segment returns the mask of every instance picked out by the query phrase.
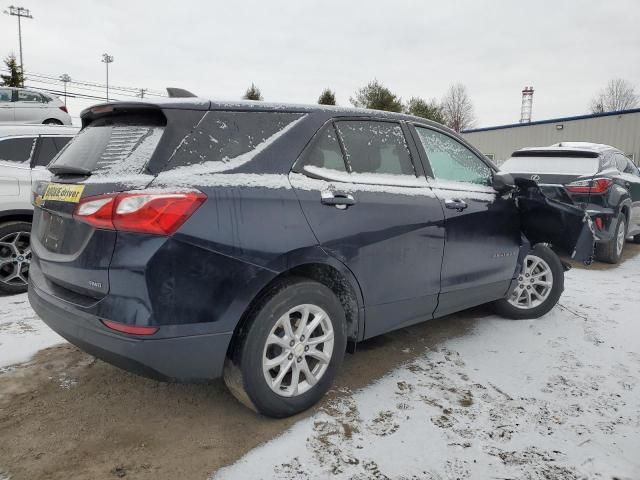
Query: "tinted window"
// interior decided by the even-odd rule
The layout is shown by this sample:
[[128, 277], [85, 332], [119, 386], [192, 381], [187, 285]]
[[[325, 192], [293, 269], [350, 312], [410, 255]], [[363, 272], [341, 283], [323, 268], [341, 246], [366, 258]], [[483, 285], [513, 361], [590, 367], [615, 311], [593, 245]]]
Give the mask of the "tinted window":
[[328, 125], [318, 136], [316, 141], [309, 150], [305, 159], [305, 165], [307, 165], [346, 172], [344, 160], [334, 127], [333, 125]]
[[426, 128], [416, 127], [418, 135], [426, 153], [435, 178], [438, 179], [487, 185], [491, 185], [491, 169], [477, 156], [462, 144], [447, 135]]
[[12, 89], [6, 88], [0, 88], [0, 103], [7, 103], [12, 101]]
[[42, 103], [43, 101], [42, 95], [38, 94], [40, 93], [23, 90], [18, 90], [18, 101], [25, 102], [38, 102]]
[[[248, 160], [278, 138], [290, 124], [301, 118], [305, 114], [293, 113], [209, 111], [191, 134], [186, 137], [168, 164], [165, 169], [171, 170], [180, 167], [208, 162], [220, 162], [219, 166], [211, 168], [215, 170], [234, 160], [239, 161]], [[228, 168], [234, 168], [232, 163]]]
[[62, 150], [65, 145], [73, 138], [71, 137], [65, 137], [62, 136], [58, 137], [51, 137], [53, 140], [58, 150], [58, 151]]
[[30, 160], [35, 140], [35, 138], [11, 138], [0, 141], [0, 161], [23, 162], [27, 162]]
[[360, 121], [340, 121], [335, 124], [343, 142], [347, 162], [352, 172], [357, 173], [374, 173], [404, 175], [410, 175], [415, 176], [415, 172], [403, 132], [399, 124], [388, 122]]
[[141, 172], [153, 153], [164, 131], [164, 127], [120, 124], [107, 125], [93, 124], [82, 130], [66, 147], [56, 159], [53, 165], [90, 170], [93, 175], [105, 175], [136, 174]]
[[50, 162], [61, 149], [70, 139], [70, 137], [63, 137], [59, 138], [53, 137], [40, 137], [39, 144], [34, 162], [34, 166], [47, 166]]

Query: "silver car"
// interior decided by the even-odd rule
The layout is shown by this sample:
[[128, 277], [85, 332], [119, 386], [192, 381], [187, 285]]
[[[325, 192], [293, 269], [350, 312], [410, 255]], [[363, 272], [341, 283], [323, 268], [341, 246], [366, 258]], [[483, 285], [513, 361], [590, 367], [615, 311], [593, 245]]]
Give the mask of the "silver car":
[[72, 124], [71, 118], [64, 103], [58, 98], [51, 94], [33, 89], [6, 87], [0, 87], [0, 124], [45, 124], [68, 125]]

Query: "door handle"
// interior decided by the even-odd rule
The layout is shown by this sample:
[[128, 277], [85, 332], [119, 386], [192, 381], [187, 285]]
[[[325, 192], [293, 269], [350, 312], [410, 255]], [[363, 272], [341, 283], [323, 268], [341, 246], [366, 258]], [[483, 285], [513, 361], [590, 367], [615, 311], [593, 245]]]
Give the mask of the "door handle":
[[445, 199], [445, 204], [446, 208], [451, 209], [453, 209], [459, 212], [461, 212], [468, 207], [467, 203], [459, 199], [447, 199], [446, 201]]
[[351, 194], [342, 192], [327, 191], [323, 191], [321, 194], [321, 203], [325, 205], [334, 206], [340, 209], [345, 209], [348, 207], [356, 204], [356, 200]]

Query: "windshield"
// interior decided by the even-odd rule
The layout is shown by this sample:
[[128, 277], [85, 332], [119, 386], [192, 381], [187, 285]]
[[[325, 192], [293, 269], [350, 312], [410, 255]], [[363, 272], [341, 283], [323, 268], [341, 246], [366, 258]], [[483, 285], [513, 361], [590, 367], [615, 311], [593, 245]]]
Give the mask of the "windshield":
[[591, 175], [597, 173], [599, 164], [599, 158], [564, 157], [560, 156], [556, 157], [546, 156], [545, 157], [535, 156], [529, 157], [523, 156], [511, 157], [499, 167], [503, 171], [511, 173], [532, 173], [555, 174], [582, 175]]

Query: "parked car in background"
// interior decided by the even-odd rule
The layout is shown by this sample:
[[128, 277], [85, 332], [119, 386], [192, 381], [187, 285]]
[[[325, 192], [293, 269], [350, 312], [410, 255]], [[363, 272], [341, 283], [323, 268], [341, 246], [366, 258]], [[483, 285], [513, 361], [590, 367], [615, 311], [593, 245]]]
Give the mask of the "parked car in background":
[[28, 273], [31, 256], [30, 249], [30, 235], [33, 212], [31, 189], [33, 182], [37, 179], [46, 179], [51, 175], [45, 168], [51, 160], [69, 141], [78, 131], [77, 127], [43, 125], [0, 125], [0, 293], [17, 293], [26, 291], [27, 287]]
[[6, 87], [0, 87], [0, 124], [38, 124], [71, 125], [72, 121], [65, 105], [59, 98], [49, 93], [33, 89]]
[[[588, 256], [593, 251], [593, 237], [582, 209], [544, 200], [531, 181], [521, 189], [450, 129], [421, 118], [378, 111], [254, 102], [218, 103], [200, 99], [173, 99], [156, 103], [123, 103], [100, 105], [82, 112], [83, 130], [49, 166], [53, 179], [34, 184], [35, 204], [29, 296], [32, 307], [49, 326], [82, 349], [117, 366], [161, 379], [202, 381], [222, 376], [236, 397], [260, 413], [281, 418], [311, 407], [329, 389], [348, 345], [386, 332], [491, 301], [502, 315], [513, 318], [537, 318], [552, 309], [563, 291], [564, 265], [548, 246], [529, 242], [526, 236], [558, 244], [561, 237], [571, 253], [579, 238], [586, 239]], [[538, 230], [522, 210], [545, 213], [558, 230]]]
[[510, 173], [515, 177], [534, 180], [546, 195], [566, 203], [578, 206], [586, 211], [593, 221], [597, 238], [596, 251], [596, 258], [606, 263], [619, 263], [622, 254], [626, 238], [631, 236], [636, 243], [640, 243], [640, 172], [630, 159], [613, 146], [581, 142], [563, 142], [546, 147], [525, 148], [517, 151], [501, 166], [501, 170]]

